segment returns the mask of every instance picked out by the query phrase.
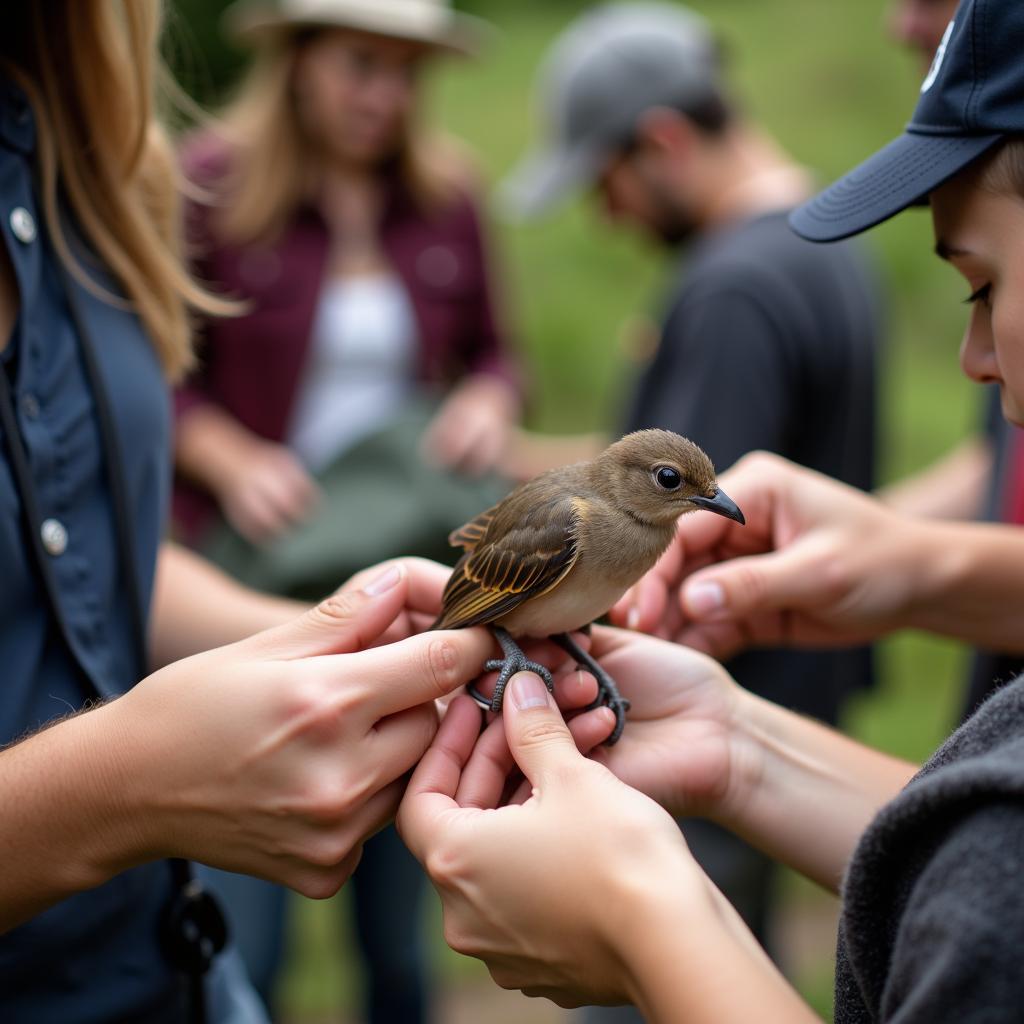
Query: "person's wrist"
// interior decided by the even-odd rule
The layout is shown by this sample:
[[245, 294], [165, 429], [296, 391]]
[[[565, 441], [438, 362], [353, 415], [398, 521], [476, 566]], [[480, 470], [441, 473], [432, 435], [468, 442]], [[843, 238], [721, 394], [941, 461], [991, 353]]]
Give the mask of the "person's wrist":
[[700, 986], [702, 973], [709, 965], [701, 965], [700, 945], [725, 925], [716, 905], [714, 888], [702, 871], [692, 863], [684, 863], [689, 856], [683, 851], [674, 871], [665, 875], [632, 880], [629, 916], [620, 923], [615, 950], [621, 959], [624, 997], [642, 1013], [645, 1019], [655, 1024], [677, 1019], [682, 1010], [678, 997], [691, 988]]
[[908, 628], [930, 629], [935, 627], [937, 611], [940, 621], [942, 611], [948, 603], [948, 595], [957, 593], [970, 573], [973, 561], [972, 551], [957, 534], [959, 525], [941, 521], [914, 521], [905, 532], [902, 574], [907, 581], [908, 589], [900, 624]]
[[65, 724], [69, 731], [66, 758], [62, 758], [69, 788], [73, 788], [78, 809], [67, 840], [75, 845], [76, 857], [68, 859], [70, 874], [67, 880], [69, 891], [79, 891], [100, 885], [119, 873], [148, 859], [144, 816], [135, 795], [145, 788], [143, 765], [133, 757], [138, 748], [135, 738], [131, 737], [118, 700], [78, 716]]
[[488, 409], [511, 423], [518, 420], [522, 410], [522, 398], [509, 381], [492, 373], [478, 372], [466, 381], [467, 391], [483, 401]]
[[179, 427], [178, 458], [184, 465], [185, 471], [220, 500], [235, 488], [237, 480], [255, 456], [262, 440], [251, 434], [240, 424], [230, 421], [225, 413], [215, 406], [201, 406], [192, 411]]
[[700, 809], [701, 815], [727, 828], [734, 829], [744, 820], [749, 808], [757, 799], [758, 793], [764, 782], [770, 755], [763, 739], [773, 729], [772, 720], [775, 705], [734, 683], [731, 696], [730, 711], [726, 728], [727, 764], [723, 783], [716, 792]]
[[205, 484], [221, 504], [225, 502], [239, 491], [243, 482], [257, 461], [263, 442], [255, 438], [244, 437], [235, 435], [223, 444], [211, 444], [204, 471]]

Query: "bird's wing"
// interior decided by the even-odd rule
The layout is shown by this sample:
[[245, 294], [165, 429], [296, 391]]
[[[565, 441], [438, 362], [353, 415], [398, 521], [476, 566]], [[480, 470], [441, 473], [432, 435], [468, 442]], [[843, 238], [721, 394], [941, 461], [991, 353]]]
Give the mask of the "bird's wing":
[[494, 518], [499, 505], [495, 505], [481, 513], [473, 519], [451, 533], [448, 538], [449, 544], [454, 547], [460, 547], [471, 554], [484, 538], [488, 529]]
[[[578, 558], [578, 536], [582, 513], [580, 500], [571, 497], [561, 499], [523, 518], [494, 538], [479, 542], [456, 565], [444, 591], [442, 613], [432, 628], [460, 628], [491, 622], [528, 600], [546, 592], [559, 583], [572, 568]], [[475, 523], [490, 513], [484, 513]]]

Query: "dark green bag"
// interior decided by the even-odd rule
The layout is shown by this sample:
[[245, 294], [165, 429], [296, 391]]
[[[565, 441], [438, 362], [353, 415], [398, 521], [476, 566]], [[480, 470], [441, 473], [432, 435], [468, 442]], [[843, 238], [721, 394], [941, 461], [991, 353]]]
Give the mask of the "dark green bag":
[[436, 410], [436, 403], [411, 402], [396, 421], [346, 451], [318, 477], [323, 499], [309, 521], [265, 546], [254, 546], [224, 523], [213, 530], [202, 552], [236, 579], [254, 589], [308, 601], [317, 601], [362, 568], [396, 556], [421, 556], [452, 564], [460, 553], [447, 544], [447, 534], [502, 498], [512, 488], [508, 481], [493, 475], [472, 479], [430, 466], [420, 453], [420, 438]]

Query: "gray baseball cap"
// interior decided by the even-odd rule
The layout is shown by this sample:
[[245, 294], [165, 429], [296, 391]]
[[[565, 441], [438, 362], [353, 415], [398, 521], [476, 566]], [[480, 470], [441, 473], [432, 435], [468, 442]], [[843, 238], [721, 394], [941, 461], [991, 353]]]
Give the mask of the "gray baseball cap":
[[685, 111], [721, 92], [719, 49], [709, 24], [693, 11], [672, 3], [612, 3], [592, 10], [576, 20], [553, 44], [539, 72], [539, 115], [543, 138], [541, 145], [521, 162], [499, 188], [498, 199], [502, 212], [513, 219], [536, 215], [575, 189], [593, 183], [610, 153], [630, 140], [638, 118], [653, 107], [668, 106]]

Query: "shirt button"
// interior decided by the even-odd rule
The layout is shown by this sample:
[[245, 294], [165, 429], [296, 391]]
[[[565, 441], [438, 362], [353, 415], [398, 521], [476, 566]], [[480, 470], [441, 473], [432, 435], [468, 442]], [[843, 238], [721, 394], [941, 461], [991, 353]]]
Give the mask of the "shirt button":
[[33, 242], [36, 237], [36, 224], [32, 215], [26, 208], [18, 206], [11, 212], [9, 220], [10, 226], [16, 238], [26, 244]]
[[28, 419], [33, 420], [39, 416], [40, 410], [40, 406], [38, 400], [34, 394], [30, 392], [23, 395], [21, 401], [22, 410], [24, 414]]
[[68, 539], [68, 532], [62, 523], [58, 520], [50, 518], [43, 522], [40, 529], [40, 533], [44, 549], [52, 556], [59, 556], [66, 550]]

